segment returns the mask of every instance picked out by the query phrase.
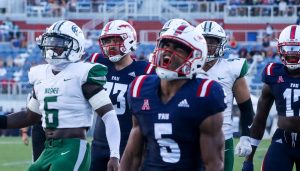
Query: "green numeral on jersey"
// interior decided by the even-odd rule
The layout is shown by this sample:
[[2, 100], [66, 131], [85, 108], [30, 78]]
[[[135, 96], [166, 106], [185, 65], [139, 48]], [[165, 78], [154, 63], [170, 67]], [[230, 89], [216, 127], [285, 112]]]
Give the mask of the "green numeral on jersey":
[[48, 103], [55, 102], [57, 102], [57, 96], [52, 96], [50, 97], [45, 97], [44, 100], [44, 108], [46, 116], [45, 119], [46, 124], [46, 128], [56, 128], [58, 125], [58, 109], [49, 109], [48, 107]]

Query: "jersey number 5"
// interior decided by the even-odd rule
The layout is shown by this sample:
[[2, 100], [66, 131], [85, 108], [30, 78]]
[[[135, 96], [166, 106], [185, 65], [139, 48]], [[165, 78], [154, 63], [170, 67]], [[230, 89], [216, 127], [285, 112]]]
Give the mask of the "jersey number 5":
[[45, 97], [44, 100], [44, 107], [46, 118], [45, 116], [46, 128], [56, 128], [58, 125], [58, 109], [49, 109], [48, 104], [52, 102], [57, 102], [57, 96], [53, 96], [49, 97]]
[[180, 159], [180, 150], [178, 144], [173, 139], [169, 138], [162, 138], [162, 135], [168, 135], [172, 134], [172, 124], [170, 123], [155, 123], [154, 126], [155, 138], [160, 147], [160, 154], [164, 162], [173, 163], [177, 163]]

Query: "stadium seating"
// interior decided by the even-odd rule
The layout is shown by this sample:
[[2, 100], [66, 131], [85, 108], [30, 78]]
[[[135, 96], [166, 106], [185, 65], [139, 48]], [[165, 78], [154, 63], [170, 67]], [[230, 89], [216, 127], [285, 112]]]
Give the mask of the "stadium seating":
[[[226, 58], [233, 54], [236, 56], [241, 48], [246, 48], [251, 55], [248, 60], [252, 70], [249, 74], [249, 81], [251, 90], [260, 90], [261, 86], [261, 73], [264, 67], [270, 62], [279, 62], [278, 57], [270, 58], [265, 58], [263, 54], [265, 50], [261, 43], [265, 30], [265, 22], [267, 21], [271, 23], [274, 29], [273, 39], [277, 37], [280, 30], [288, 24], [296, 22], [297, 14], [300, 8], [294, 1], [288, 1], [287, 14], [290, 17], [282, 17], [274, 11], [278, 8], [278, 4], [268, 4], [267, 1], [242, 1], [230, 0], [228, 4], [226, 0], [206, 1], [199, 1], [189, 0], [185, 1], [165, 0], [160, 3], [155, 1], [129, 0], [105, 0], [101, 1], [79, 0], [66, 4], [65, 13], [60, 17], [55, 18], [51, 13], [51, 8], [47, 1], [41, 0], [39, 4], [27, 4], [23, 10], [15, 11], [22, 8], [22, 1], [15, 4], [8, 3], [10, 10], [7, 15], [18, 25], [27, 44], [27, 48], [20, 48], [22, 42], [11, 42], [4, 38], [6, 33], [0, 34], [0, 58], [5, 64], [4, 68], [6, 72], [5, 76], [0, 76], [0, 81], [4, 80], [9, 81], [17, 81], [17, 83], [26, 84], [28, 80], [27, 73], [30, 67], [44, 62], [40, 50], [34, 43], [36, 36], [40, 35], [49, 24], [63, 17], [73, 20], [92, 34], [93, 44], [87, 48], [85, 58], [89, 57], [92, 52], [101, 52], [96, 38], [99, 36], [99, 31], [107, 21], [114, 19], [122, 19], [129, 20], [136, 29], [141, 43], [135, 53], [137, 57], [142, 56], [146, 56], [153, 51], [158, 32], [164, 22], [169, 19], [179, 17], [184, 18], [195, 25], [206, 19], [215, 20], [223, 25], [229, 36], [229, 40], [235, 39], [236, 45], [224, 54]], [[258, 52], [261, 56], [261, 60], [253, 62], [253, 52]], [[91, 26], [85, 27], [87, 23], [95, 23]], [[15, 65], [19, 62], [23, 62], [23, 65]], [[234, 9], [234, 14], [228, 9]], [[13, 44], [18, 47], [12, 47]], [[274, 46], [272, 42], [270, 46]], [[251, 2], [253, 4], [246, 4]], [[8, 64], [9, 62], [14, 64]]]

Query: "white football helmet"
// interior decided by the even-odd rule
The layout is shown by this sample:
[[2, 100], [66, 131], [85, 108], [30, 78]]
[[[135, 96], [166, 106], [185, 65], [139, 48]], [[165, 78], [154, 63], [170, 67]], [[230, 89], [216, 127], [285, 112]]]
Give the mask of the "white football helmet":
[[171, 19], [166, 22], [162, 28], [159, 33], [159, 37], [165, 32], [169, 29], [171, 28], [175, 28], [174, 29], [181, 25], [191, 25], [186, 21], [185, 20], [178, 18], [174, 19]]
[[[207, 62], [214, 60], [223, 56], [225, 49], [225, 48], [227, 41], [226, 34], [223, 28], [217, 23], [213, 21], [205, 21], [201, 23], [196, 27], [197, 30], [201, 30], [200, 31], [205, 38], [210, 37], [216, 38], [219, 39], [219, 44], [218, 44], [214, 53], [215, 54], [209, 55], [207, 57]], [[212, 44], [207, 44], [209, 49], [210, 46], [217, 46]]]
[[83, 33], [81, 29], [74, 23], [70, 21], [65, 20], [61, 20], [56, 22], [46, 29], [46, 33], [41, 36], [37, 38], [37, 43], [42, 50], [46, 61], [51, 65], [58, 67], [67, 63], [79, 61], [84, 53], [85, 38]]
[[278, 52], [280, 55], [282, 61], [285, 66], [290, 69], [293, 70], [300, 68], [300, 26], [298, 25], [290, 25], [283, 29], [281, 33], [280, 34], [278, 42]]
[[[168, 80], [183, 79], [191, 78], [202, 68], [205, 63], [207, 54], [207, 47], [205, 39], [201, 34], [201, 33], [195, 30], [195, 27], [186, 25], [181, 25], [175, 29], [171, 28], [161, 35], [157, 42], [157, 44], [153, 55], [152, 64], [156, 66], [156, 72], [158, 76], [162, 79]], [[171, 51], [168, 45], [169, 42], [173, 43], [174, 45], [173, 49], [184, 49], [184, 52], [188, 55], [182, 56], [178, 51], [176, 52], [175, 50]], [[177, 61], [181, 61], [179, 65]], [[178, 67], [172, 69], [170, 67]]]
[[[137, 48], [137, 37], [135, 29], [127, 22], [122, 20], [115, 20], [109, 22], [104, 26], [99, 39], [99, 44], [102, 50], [103, 54], [107, 57], [108, 57], [111, 62], [117, 62], [121, 60], [124, 56], [131, 52], [135, 51]], [[112, 44], [106, 45], [104, 41], [107, 38], [115, 38], [117, 37], [121, 38], [124, 42], [117, 44]], [[116, 54], [115, 50], [111, 50], [109, 49], [113, 47], [117, 47], [118, 49]]]

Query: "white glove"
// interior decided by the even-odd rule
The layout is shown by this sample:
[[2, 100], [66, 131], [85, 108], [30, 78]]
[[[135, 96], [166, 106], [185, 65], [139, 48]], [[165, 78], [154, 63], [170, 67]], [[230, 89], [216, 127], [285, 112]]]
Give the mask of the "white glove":
[[235, 150], [235, 154], [239, 155], [241, 157], [245, 157], [251, 154], [252, 150], [252, 149], [250, 141], [250, 137], [246, 136], [242, 136], [241, 138], [240, 136], [240, 140], [239, 142], [236, 146]]

